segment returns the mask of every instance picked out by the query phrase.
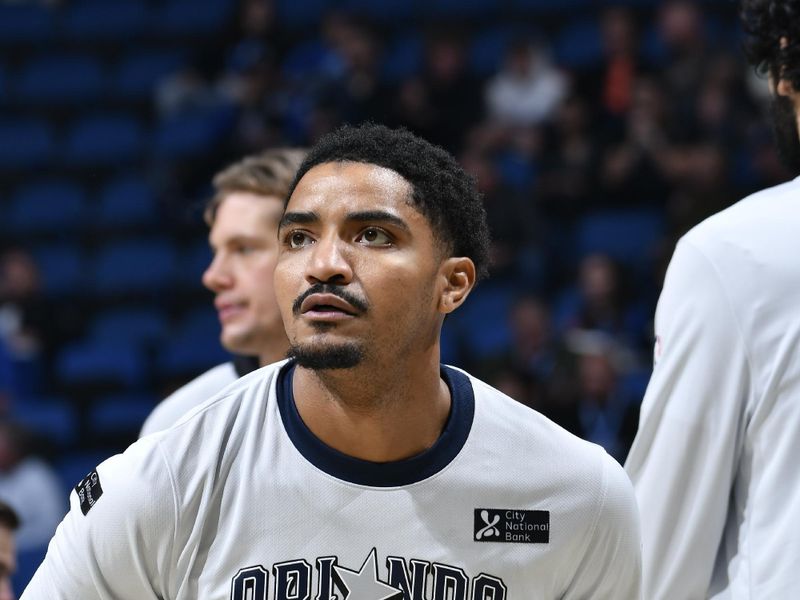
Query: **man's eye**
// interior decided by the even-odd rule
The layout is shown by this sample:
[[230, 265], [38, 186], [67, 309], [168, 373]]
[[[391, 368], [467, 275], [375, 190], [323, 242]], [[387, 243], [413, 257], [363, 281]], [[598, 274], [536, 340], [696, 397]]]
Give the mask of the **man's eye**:
[[287, 242], [290, 248], [299, 248], [309, 244], [311, 240], [308, 235], [304, 233], [299, 231], [291, 232], [287, 238]]
[[391, 239], [387, 233], [380, 229], [376, 228], [367, 228], [356, 239], [357, 242], [367, 245], [378, 245], [378, 246], [391, 244]]

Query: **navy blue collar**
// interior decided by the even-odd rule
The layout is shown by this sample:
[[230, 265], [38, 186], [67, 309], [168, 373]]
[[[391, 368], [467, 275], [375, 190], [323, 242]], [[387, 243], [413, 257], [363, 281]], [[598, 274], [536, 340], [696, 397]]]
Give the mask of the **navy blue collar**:
[[431, 448], [409, 459], [383, 463], [372, 462], [352, 457], [335, 450], [317, 438], [302, 421], [294, 401], [293, 382], [294, 362], [290, 361], [280, 371], [277, 386], [277, 401], [285, 430], [295, 447], [309, 462], [330, 475], [342, 480], [357, 484], [376, 487], [396, 487], [405, 486], [429, 478], [447, 466], [458, 454], [467, 440], [474, 417], [474, 393], [468, 377], [462, 373], [446, 366], [441, 366], [441, 375], [450, 390], [452, 402], [450, 414], [440, 437]]

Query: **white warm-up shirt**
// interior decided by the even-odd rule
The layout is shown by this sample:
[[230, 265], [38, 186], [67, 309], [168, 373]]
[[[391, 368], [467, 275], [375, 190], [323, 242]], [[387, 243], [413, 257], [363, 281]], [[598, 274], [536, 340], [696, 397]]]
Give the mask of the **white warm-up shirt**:
[[210, 369], [197, 377], [168, 396], [158, 404], [145, 421], [140, 432], [140, 437], [169, 428], [188, 412], [215, 395], [239, 377], [233, 362], [226, 362]]
[[182, 418], [173, 428], [140, 439], [123, 454], [110, 458], [84, 479], [71, 496], [72, 508], [51, 542], [46, 559], [21, 598], [25, 600], [191, 600], [338, 599], [347, 600], [630, 600], [640, 598], [640, 545], [637, 510], [632, 488], [622, 468], [599, 447], [574, 437], [539, 414], [457, 369], [442, 367], [442, 375], [452, 394], [451, 414], [437, 443], [411, 460], [375, 464], [343, 455], [323, 443], [304, 426], [294, 402], [291, 362], [269, 365], [246, 376]]
[[639, 431], [625, 467], [634, 484], [642, 518], [644, 595], [648, 600], [750, 600], [800, 598], [800, 346], [800, 179], [755, 194], [698, 225], [679, 242], [668, 270], [656, 315], [656, 364], [642, 407]]

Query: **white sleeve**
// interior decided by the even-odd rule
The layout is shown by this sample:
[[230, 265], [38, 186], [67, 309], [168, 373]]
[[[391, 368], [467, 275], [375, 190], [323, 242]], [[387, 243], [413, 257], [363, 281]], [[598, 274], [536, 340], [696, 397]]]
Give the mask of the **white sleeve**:
[[603, 482], [599, 508], [595, 513], [588, 545], [577, 571], [577, 575], [562, 598], [568, 600], [640, 600], [642, 584], [641, 543], [638, 509], [631, 483], [621, 466], [612, 458], [604, 453], [603, 458]]
[[142, 600], [171, 597], [169, 582], [175, 580], [171, 571], [177, 516], [177, 503], [169, 467], [156, 440], [151, 438], [133, 445], [123, 454], [112, 457], [97, 467], [95, 481], [83, 480], [82, 501], [74, 490], [70, 495], [71, 509], [59, 526], [48, 548], [47, 555], [23, 594], [21, 600]]
[[642, 523], [644, 592], [647, 600], [673, 600], [679, 598], [705, 598], [724, 526], [740, 443], [751, 379], [747, 355], [733, 307], [713, 265], [705, 255], [686, 239], [677, 246], [668, 271], [656, 315], [656, 363], [642, 406], [638, 433], [626, 463], [626, 469], [635, 487]]

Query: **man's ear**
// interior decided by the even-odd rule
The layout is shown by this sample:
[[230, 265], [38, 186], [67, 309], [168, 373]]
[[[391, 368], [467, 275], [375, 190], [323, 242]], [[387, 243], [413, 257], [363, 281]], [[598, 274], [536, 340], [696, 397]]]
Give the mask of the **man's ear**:
[[440, 268], [440, 275], [443, 281], [443, 286], [440, 292], [439, 303], [439, 310], [444, 314], [449, 314], [459, 307], [466, 299], [475, 284], [476, 278], [476, 270], [473, 261], [466, 257], [450, 257], [444, 260]]
[[798, 93], [794, 88], [790, 81], [782, 78], [778, 80], [775, 90], [777, 95], [784, 96], [790, 98], [793, 102], [797, 103]]
[[[783, 78], [783, 73], [777, 77], [777, 83], [775, 86], [775, 93], [778, 95], [787, 97], [791, 99], [796, 106], [798, 103], [798, 92], [788, 79]], [[779, 42], [781, 49], [785, 49], [789, 44], [787, 37], [784, 36], [780, 38]]]

